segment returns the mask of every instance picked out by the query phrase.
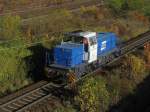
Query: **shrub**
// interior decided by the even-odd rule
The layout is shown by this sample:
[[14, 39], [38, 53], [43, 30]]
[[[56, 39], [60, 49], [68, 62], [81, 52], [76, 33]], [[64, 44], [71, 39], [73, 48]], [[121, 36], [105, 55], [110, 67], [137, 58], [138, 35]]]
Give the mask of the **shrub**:
[[126, 3], [126, 0], [108, 0], [107, 2], [108, 4], [115, 12], [120, 13], [120, 10], [121, 12], [124, 7]]
[[150, 43], [147, 43], [144, 47], [144, 54], [146, 62], [148, 69], [150, 68]]
[[0, 50], [1, 48], [0, 55], [0, 69], [1, 67], [0, 75], [0, 85], [1, 85], [0, 89], [0, 93], [3, 94], [6, 92], [9, 92], [14, 91], [26, 85], [30, 82], [30, 78], [29, 80], [28, 75], [29, 70], [26, 64], [25, 57], [30, 55], [32, 53], [26, 49], [15, 49], [15, 50], [12, 48], [6, 47], [2, 47], [1, 45]]
[[95, 6], [90, 6], [92, 7], [81, 7], [81, 13], [82, 15], [92, 18], [90, 17], [94, 17], [94, 19], [96, 19], [100, 20], [104, 18], [103, 10], [101, 8], [101, 10]]
[[133, 10], [140, 9], [142, 9], [144, 5], [144, 2], [146, 1], [142, 0], [127, 0], [129, 8]]
[[134, 55], [129, 55], [129, 56], [126, 61], [126, 66], [125, 64], [126, 68], [127, 66], [128, 74], [130, 74], [130, 78], [134, 80], [134, 81], [138, 83], [139, 82], [143, 80], [145, 76], [146, 72], [145, 64], [144, 60], [139, 57], [138, 57]]
[[82, 112], [99, 112], [104, 111], [108, 108], [109, 102], [109, 94], [106, 87], [106, 81], [101, 77], [98, 77], [94, 78], [86, 79], [79, 88], [78, 93], [79, 91], [79, 95], [75, 97], [75, 99], [79, 104], [80, 108]]
[[120, 100], [121, 96], [120, 98], [121, 85], [120, 82], [121, 84], [120, 77], [116, 72], [116, 75], [110, 74], [109, 73], [109, 78], [107, 80], [107, 87], [110, 94], [110, 99], [111, 97], [110, 104], [110, 105], [114, 105], [118, 103], [117, 102]]
[[143, 11], [145, 15], [150, 17], [150, 10], [149, 12], [150, 8], [150, 3], [148, 3], [145, 5], [144, 6], [142, 10]]

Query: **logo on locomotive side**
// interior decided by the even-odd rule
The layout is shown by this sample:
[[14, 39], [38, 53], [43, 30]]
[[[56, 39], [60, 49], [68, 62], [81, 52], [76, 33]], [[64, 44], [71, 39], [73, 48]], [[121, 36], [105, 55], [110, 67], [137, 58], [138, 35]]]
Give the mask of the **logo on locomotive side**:
[[104, 41], [103, 41], [101, 45], [101, 51], [105, 50], [106, 48], [106, 43], [108, 42]]

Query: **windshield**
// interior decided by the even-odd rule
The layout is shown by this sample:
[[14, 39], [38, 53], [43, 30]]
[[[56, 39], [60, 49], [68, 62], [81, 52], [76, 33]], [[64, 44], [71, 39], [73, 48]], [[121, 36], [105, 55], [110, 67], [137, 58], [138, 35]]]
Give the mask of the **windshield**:
[[90, 45], [95, 45], [97, 42], [97, 40], [95, 36], [94, 37], [90, 37], [89, 39]]
[[83, 43], [83, 37], [77, 36], [66, 36], [64, 39], [65, 42], [80, 43]]

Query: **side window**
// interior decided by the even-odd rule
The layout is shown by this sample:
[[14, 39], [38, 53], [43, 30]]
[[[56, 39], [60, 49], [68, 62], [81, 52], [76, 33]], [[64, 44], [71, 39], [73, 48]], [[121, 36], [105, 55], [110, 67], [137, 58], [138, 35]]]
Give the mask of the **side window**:
[[84, 51], [87, 52], [88, 52], [88, 44], [85, 44], [84, 47]]
[[88, 40], [85, 38], [83, 38], [84, 47], [84, 51], [87, 52], [88, 52]]
[[105, 48], [106, 50], [106, 43], [108, 42], [104, 41], [103, 41], [101, 45], [101, 50], [102, 52]]

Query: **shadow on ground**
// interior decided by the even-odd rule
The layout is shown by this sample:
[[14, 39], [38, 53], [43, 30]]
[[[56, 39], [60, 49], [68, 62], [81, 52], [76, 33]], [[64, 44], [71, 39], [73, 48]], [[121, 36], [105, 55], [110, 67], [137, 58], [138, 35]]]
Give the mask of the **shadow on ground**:
[[28, 57], [27, 57], [26, 61], [28, 66], [29, 72], [29, 76], [32, 80], [37, 81], [38, 81], [45, 78], [43, 74], [45, 73], [44, 68], [45, 70], [45, 59], [46, 55], [45, 57], [46, 47], [45, 49], [42, 45], [38, 44], [40, 45], [33, 46], [29, 48], [28, 48], [32, 53], [32, 55]]
[[110, 108], [109, 112], [150, 112], [150, 75], [146, 78], [145, 79], [145, 80], [137, 86], [137, 89], [136, 89], [134, 94], [130, 95], [129, 95], [121, 100], [117, 105], [115, 105]]

